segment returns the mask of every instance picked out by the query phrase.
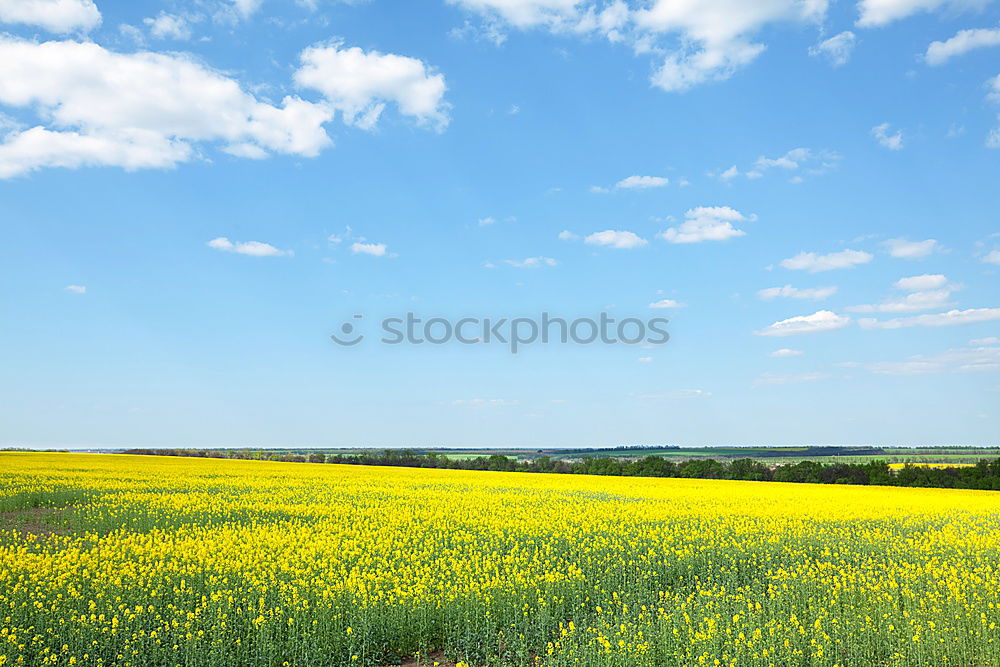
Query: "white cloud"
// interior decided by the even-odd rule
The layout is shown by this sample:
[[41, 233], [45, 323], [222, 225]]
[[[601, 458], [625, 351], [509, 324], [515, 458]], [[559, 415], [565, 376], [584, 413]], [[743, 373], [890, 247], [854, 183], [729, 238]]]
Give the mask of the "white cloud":
[[847, 326], [850, 322], [850, 317], [838, 315], [832, 311], [822, 310], [811, 315], [797, 316], [776, 322], [762, 330], [754, 332], [758, 335], [771, 336], [783, 336], [826, 331], [837, 329]]
[[161, 11], [155, 18], [149, 17], [142, 20], [148, 26], [151, 34], [155, 37], [162, 39], [187, 40], [191, 38], [191, 28], [186, 18], [182, 16], [170, 14]]
[[1000, 339], [994, 338], [973, 340], [965, 347], [947, 350], [941, 353], [930, 355], [913, 355], [903, 361], [883, 361], [863, 363], [855, 362], [847, 362], [838, 365], [845, 367], [862, 368], [876, 374], [899, 375], [911, 375], [950, 372], [966, 373], [971, 372], [988, 372], [1000, 370]]
[[771, 168], [780, 168], [790, 170], [798, 169], [802, 163], [811, 158], [811, 151], [807, 148], [800, 147], [791, 150], [779, 157], [775, 158], [768, 158], [764, 156], [759, 157], [755, 164], [755, 169], [761, 171]]
[[961, 30], [952, 37], [944, 42], [938, 41], [932, 42], [928, 47], [925, 54], [925, 61], [930, 65], [940, 65], [952, 58], [963, 54], [975, 49], [1000, 45], [1000, 28], [994, 29], [977, 29]]
[[947, 7], [956, 10], [985, 5], [988, 0], [860, 0], [858, 7], [860, 14], [857, 25], [861, 27], [873, 27], [882, 26], [920, 12], [928, 12]]
[[46, 124], [8, 134], [0, 147], [0, 178], [7, 178], [45, 167], [118, 166], [128, 169], [172, 167], [195, 156], [194, 143], [220, 141], [236, 150], [289, 153], [311, 157], [332, 143], [321, 125], [333, 117], [330, 109], [295, 97], [285, 97], [280, 108], [260, 101], [242, 89], [239, 83], [179, 54], [136, 53], [126, 54], [113, 53], [96, 44], [69, 41], [40, 43], [0, 36], [0, 62], [4, 62], [4, 73], [0, 80], [0, 103], [18, 107], [33, 107]]
[[636, 190], [658, 188], [667, 186], [670, 183], [668, 177], [635, 175], [632, 175], [622, 179], [610, 187], [605, 187], [597, 185], [590, 186], [589, 191], [595, 194], [607, 194], [615, 190]]
[[874, 257], [868, 252], [846, 249], [842, 251], [821, 255], [810, 252], [801, 252], [793, 257], [782, 260], [780, 264], [784, 268], [792, 270], [805, 270], [812, 273], [838, 269], [853, 268], [858, 265], [869, 263]]
[[948, 280], [944, 275], [938, 274], [924, 274], [922, 275], [901, 278], [893, 285], [898, 289], [910, 291], [932, 290], [940, 288], [947, 284]]
[[577, 240], [581, 237], [580, 236], [568, 230], [562, 230], [558, 235], [558, 239], [566, 241]]
[[628, 6], [624, 0], [614, 0], [605, 7], [598, 16], [598, 22], [600, 30], [605, 33], [609, 40], [613, 42], [621, 41], [623, 37], [620, 30], [624, 28], [630, 19], [630, 11]]
[[113, 52], [93, 43], [68, 41], [34, 42], [0, 35], [0, 59], [5, 68], [0, 83], [0, 104], [34, 109], [42, 123], [28, 129], [9, 133], [0, 145], [0, 178], [8, 178], [46, 167], [118, 166], [126, 169], [169, 168], [198, 156], [200, 144], [218, 143], [231, 155], [260, 159], [273, 152], [313, 157], [332, 143], [323, 126], [341, 109], [348, 121], [366, 127], [373, 125], [386, 102], [395, 100], [404, 114], [440, 126], [448, 121], [440, 98], [445, 87], [441, 75], [429, 75], [420, 60], [350, 49], [312, 47], [303, 52], [303, 67], [295, 73], [299, 86], [315, 86], [330, 98], [316, 103], [286, 95], [279, 106], [257, 100], [236, 81], [184, 55], [145, 52], [126, 54]]
[[955, 305], [950, 299], [952, 293], [961, 287], [957, 285], [949, 285], [946, 277], [940, 274], [926, 274], [899, 279], [894, 285], [897, 289], [910, 292], [905, 297], [894, 299], [880, 304], [852, 306], [846, 309], [853, 312], [884, 312], [891, 313], [914, 312], [947, 308]]
[[[745, 176], [752, 180], [764, 177], [769, 170], [778, 169], [795, 173], [789, 181], [793, 183], [799, 183], [804, 180], [803, 176], [807, 175], [811, 176], [824, 174], [836, 168], [842, 157], [835, 152], [826, 150], [814, 150], [803, 147], [798, 147], [790, 150], [784, 154], [773, 158], [762, 156], [758, 157], [752, 168], [746, 171]], [[730, 168], [726, 173], [731, 173], [734, 178], [739, 173], [735, 166]]]
[[[987, 80], [987, 86], [990, 91], [987, 95], [987, 100], [1000, 105], [1000, 75]], [[996, 149], [1000, 148], [1000, 125], [998, 127], [991, 129], [987, 136], [985, 143], [986, 147]], [[1000, 121], [1000, 114], [998, 114], [998, 121]]]
[[376, 124], [387, 103], [394, 102], [401, 113], [414, 119], [420, 124], [430, 125], [440, 130], [447, 126], [449, 105], [443, 100], [446, 89], [444, 76], [434, 72], [423, 62], [415, 58], [372, 51], [366, 52], [357, 47], [343, 48], [339, 42], [324, 46], [315, 46], [305, 49], [300, 56], [302, 65], [293, 76], [299, 86], [318, 90], [325, 96], [329, 106], [342, 112], [346, 123], [369, 130]]
[[1000, 265], [1000, 250], [995, 249], [981, 258], [982, 262], [996, 265]]
[[787, 358], [803, 356], [804, 352], [803, 351], [786, 348], [781, 348], [770, 353], [769, 357], [778, 358]]
[[581, 0], [447, 0], [448, 4], [456, 5], [484, 16], [493, 26], [494, 31], [498, 22], [504, 22], [518, 29], [545, 27], [555, 32], [567, 31], [587, 27], [580, 25], [585, 15], [578, 9]]
[[838, 67], [847, 63], [856, 44], [856, 37], [854, 33], [850, 31], [844, 31], [809, 48], [808, 52], [810, 56], [821, 56], [827, 58], [834, 67]]
[[537, 268], [543, 266], [555, 266], [559, 263], [555, 259], [538, 255], [537, 257], [531, 257], [520, 260], [504, 260], [505, 263], [516, 268]]
[[667, 91], [683, 91], [705, 82], [724, 80], [755, 59], [767, 47], [752, 40], [753, 36], [770, 24], [781, 22], [819, 22], [825, 15], [828, 0], [767, 0], [763, 2], [745, 2], [741, 0], [650, 0], [646, 2], [616, 0], [599, 3], [594, 0], [447, 0], [452, 4], [478, 14], [484, 19], [483, 34], [498, 45], [505, 39], [502, 28], [506, 26], [522, 29], [542, 28], [557, 34], [602, 35], [611, 42], [627, 42], [636, 54], [654, 54], [663, 58], [652, 76], [653, 84]]
[[600, 231], [588, 235], [584, 240], [585, 243], [591, 245], [608, 246], [620, 249], [633, 249], [647, 245], [648, 242], [634, 233], [629, 231], [611, 230]]
[[987, 80], [986, 86], [990, 92], [988, 94], [986, 98], [994, 102], [1000, 103], [1000, 74]]
[[677, 227], [668, 229], [658, 236], [672, 243], [695, 243], [705, 241], [722, 241], [737, 237], [744, 236], [745, 232], [732, 226], [734, 222], [753, 221], [757, 216], [745, 216], [738, 211], [727, 206], [699, 207], [688, 210], [685, 214], [686, 220]]
[[888, 248], [891, 257], [903, 259], [918, 259], [923, 258], [929, 255], [939, 248], [938, 242], [934, 239], [929, 239], [922, 241], [909, 241], [903, 238], [895, 238], [884, 241], [883, 245]]
[[218, 237], [208, 242], [207, 245], [212, 248], [217, 250], [258, 257], [279, 256], [291, 256], [293, 252], [280, 250], [270, 244], [256, 241], [240, 242], [234, 242], [225, 237]]
[[879, 304], [853, 306], [846, 309], [852, 312], [876, 312], [893, 313], [914, 312], [947, 308], [956, 305], [950, 299], [953, 288], [912, 292], [904, 297]]
[[893, 134], [889, 134], [890, 123], [884, 123], [874, 126], [871, 130], [871, 134], [878, 142], [882, 146], [893, 151], [897, 151], [903, 149], [903, 142], [902, 131], [898, 130]]
[[363, 242], [358, 241], [353, 243], [350, 247], [352, 254], [364, 254], [376, 257], [383, 257], [387, 255], [387, 245], [383, 243]]
[[145, 43], [145, 34], [138, 27], [125, 23], [121, 23], [118, 27], [119, 34], [122, 39], [140, 46]]
[[77, 294], [81, 294], [81, 295], [86, 293], [86, 286], [78, 285], [66, 285], [65, 290], [71, 293]]
[[881, 321], [869, 318], [858, 319], [860, 327], [867, 329], [895, 329], [914, 326], [933, 327], [977, 323], [1000, 320], [1000, 308], [977, 308], [964, 310], [951, 310], [943, 313], [927, 314]]
[[655, 309], [664, 309], [685, 307], [685, 304], [672, 299], [663, 299], [650, 303], [648, 307]]
[[965, 126], [954, 123], [952, 123], [949, 128], [946, 134], [946, 138], [952, 139], [956, 138], [965, 134], [966, 130]]
[[347, 225], [343, 233], [332, 233], [327, 237], [327, 241], [333, 244], [339, 245], [345, 241], [355, 239], [363, 241], [364, 237], [357, 236], [352, 227]]
[[491, 226], [499, 222], [505, 222], [507, 223], [514, 222], [518, 219], [514, 216], [508, 216], [504, 218], [500, 219], [490, 216], [486, 216], [488, 217], [481, 218], [477, 221], [477, 225], [481, 227]]
[[753, 385], [777, 385], [794, 384], [819, 380], [829, 378], [828, 374], [816, 372], [806, 372], [808, 373], [786, 374], [763, 373], [754, 381]]
[[228, 0], [237, 14], [242, 18], [246, 18], [257, 12], [262, 5], [264, 0]]
[[698, 398], [706, 398], [711, 396], [710, 392], [698, 389], [690, 389], [688, 390], [676, 390], [658, 393], [654, 393], [632, 394], [634, 398], [642, 400], [678, 400]]
[[668, 52], [652, 80], [655, 85], [669, 91], [683, 91], [705, 82], [723, 80], [751, 62], [766, 49], [765, 44], [752, 42], [752, 36], [767, 25], [776, 22], [816, 22], [825, 15], [827, 0], [770, 0], [763, 2], [745, 2], [741, 0], [654, 0], [651, 4], [634, 12], [633, 19], [638, 29], [655, 36], [676, 35], [682, 47]]
[[101, 14], [92, 0], [0, 0], [0, 23], [32, 25], [40, 27], [54, 33], [87, 32], [101, 23]]
[[168, 168], [190, 159], [192, 153], [188, 144], [154, 134], [136, 133], [119, 133], [114, 136], [105, 136], [69, 131], [51, 131], [41, 127], [34, 127], [29, 129], [8, 134], [0, 145], [0, 179], [9, 178], [42, 168], [78, 168], [84, 166], [118, 166], [130, 170], [146, 168]]
[[665, 177], [633, 175], [621, 180], [615, 184], [615, 188], [620, 189], [643, 189], [664, 187], [669, 184], [669, 179]]
[[653, 357], [647, 356], [643, 356], [645, 357], [640, 357], [636, 360], [641, 363], [650, 363], [653, 361]]
[[452, 401], [452, 405], [478, 408], [487, 407], [506, 407], [519, 405], [520, 401], [512, 399], [492, 398], [493, 399], [476, 398], [471, 399], [459, 399]]
[[718, 174], [718, 179], [724, 182], [728, 182], [738, 177], [740, 173], [736, 165], [732, 165], [732, 166]]
[[[231, 22], [248, 19], [259, 11], [264, 4], [265, 0], [216, 0], [223, 6], [224, 10], [219, 12], [217, 17]], [[316, 11], [320, 0], [296, 0], [296, 4], [310, 11]], [[339, 0], [345, 4], [359, 4], [367, 0]]]
[[[991, 129], [987, 135], [984, 145], [988, 148], [995, 149], [1000, 148], [1000, 125], [996, 128]], [[998, 116], [998, 120], [1000, 120], [1000, 116]]]
[[842, 364], [847, 367], [858, 367], [863, 368], [875, 374], [890, 375], [916, 375], [941, 372], [945, 368], [943, 364], [927, 361], [911, 360], [913, 361], [891, 362], [874, 362], [858, 364]]
[[786, 285], [782, 287], [775, 287], [763, 289], [757, 292], [759, 298], [766, 300], [770, 300], [778, 297], [799, 299], [820, 300], [827, 298], [837, 292], [837, 287], [833, 286], [814, 288], [796, 288], [790, 285]]
[[968, 342], [968, 345], [973, 346], [979, 346], [1000, 345], [1000, 337], [985, 337], [987, 338], [973, 339]]

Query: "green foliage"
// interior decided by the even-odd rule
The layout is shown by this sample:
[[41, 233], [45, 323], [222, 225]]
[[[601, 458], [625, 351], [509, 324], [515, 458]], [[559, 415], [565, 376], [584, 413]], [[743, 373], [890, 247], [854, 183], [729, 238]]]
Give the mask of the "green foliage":
[[811, 461], [770, 465], [748, 457], [727, 462], [709, 458], [675, 461], [661, 456], [651, 455], [631, 461], [613, 457], [585, 457], [573, 462], [545, 456], [523, 461], [500, 454], [463, 458], [454, 458], [432, 452], [424, 454], [412, 449], [359, 451], [351, 454], [312, 452], [307, 455], [290, 452], [239, 450], [168, 450], [134, 449], [124, 453], [152, 455], [250, 459], [278, 461], [475, 470], [647, 477], [669, 477], [825, 484], [873, 485], [1000, 490], [1000, 459], [981, 459], [975, 466], [938, 468], [908, 465], [897, 471], [892, 471], [884, 460], [877, 460], [860, 463], [822, 463]]

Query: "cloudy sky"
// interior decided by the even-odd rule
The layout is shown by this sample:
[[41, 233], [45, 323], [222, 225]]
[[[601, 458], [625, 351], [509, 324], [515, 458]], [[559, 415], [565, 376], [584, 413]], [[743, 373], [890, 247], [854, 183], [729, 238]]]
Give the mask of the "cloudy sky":
[[[998, 444], [1000, 424], [1000, 3], [983, 0], [424, 0], [170, 0], [155, 3], [78, 0], [0, 0], [0, 426], [0, 446], [265, 445], [606, 446], [624, 444]], [[559, 317], [670, 318], [666, 345], [528, 345], [514, 355], [503, 345], [382, 345], [376, 339], [378, 319], [412, 312], [421, 317], [536, 317], [543, 311]], [[353, 348], [332, 344], [345, 321], [367, 337]]]

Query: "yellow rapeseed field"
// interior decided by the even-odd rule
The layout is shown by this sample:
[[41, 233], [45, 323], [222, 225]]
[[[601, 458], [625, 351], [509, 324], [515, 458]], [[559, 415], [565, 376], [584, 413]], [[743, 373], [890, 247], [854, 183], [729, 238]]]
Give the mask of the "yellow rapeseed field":
[[0, 453], [0, 665], [390, 665], [414, 653], [439, 650], [473, 667], [488, 665], [1000, 665], [1000, 492], [477, 472], [103, 455]]
[[930, 462], [910, 462], [906, 463], [891, 463], [887, 466], [892, 470], [901, 470], [908, 466], [923, 468], [932, 468], [943, 469], [952, 468], [973, 467], [977, 464], [971, 463]]

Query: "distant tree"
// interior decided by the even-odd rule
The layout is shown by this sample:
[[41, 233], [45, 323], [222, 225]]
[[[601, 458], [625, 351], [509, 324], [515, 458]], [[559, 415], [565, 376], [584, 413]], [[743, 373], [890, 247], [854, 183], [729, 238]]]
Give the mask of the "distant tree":
[[726, 464], [713, 459], [692, 459], [679, 463], [662, 456], [648, 455], [640, 459], [596, 455], [595, 451], [613, 450], [590, 450], [573, 462], [545, 455], [523, 461], [499, 454], [463, 459], [453, 459], [443, 454], [411, 449], [375, 451], [360, 449], [344, 454], [303, 453], [285, 450], [254, 450], [247, 448], [231, 450], [183, 449], [143, 449], [124, 450], [126, 454], [262, 460], [288, 462], [305, 462], [462, 469], [656, 477], [680, 477], [710, 479], [729, 479], [809, 483], [894, 485], [899, 486], [1000, 490], [1000, 458], [981, 459], [973, 465], [962, 467], [936, 467], [907, 464], [900, 470], [891, 470], [885, 460], [874, 460], [862, 464], [834, 463], [825, 464], [810, 460], [776, 466], [773, 470], [755, 459], [743, 458]]
[[894, 482], [892, 472], [887, 463], [883, 460], [875, 460], [867, 463], [863, 466], [868, 479], [868, 483], [872, 485], [890, 485]]
[[630, 464], [631, 474], [636, 476], [651, 477], [674, 477], [677, 473], [677, 465], [672, 461], [664, 457], [659, 456], [649, 455]]
[[745, 458], [732, 461], [727, 468], [727, 476], [729, 479], [758, 481], [768, 481], [772, 479], [773, 474], [769, 467], [753, 459]]
[[824, 465], [811, 461], [803, 461], [796, 464], [788, 464], [777, 466], [773, 474], [773, 480], [781, 482], [814, 483], [821, 483], [821, 472]]
[[823, 466], [820, 473], [820, 482], [827, 483], [867, 485], [869, 482], [868, 474], [862, 466], [849, 464], [836, 463], [827, 466]]
[[513, 471], [515, 468], [516, 461], [502, 455], [496, 454], [488, 456], [487, 463], [487, 469], [493, 471]]
[[678, 476], [688, 478], [717, 479], [725, 478], [726, 469], [721, 463], [714, 459], [709, 458], [707, 459], [693, 459], [686, 461], [678, 466]]

